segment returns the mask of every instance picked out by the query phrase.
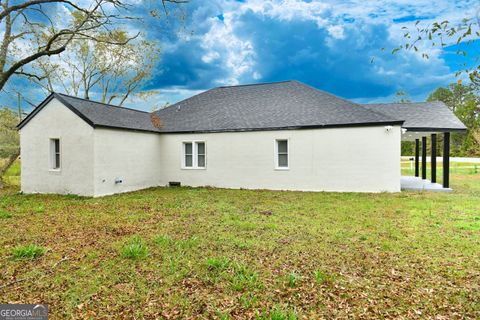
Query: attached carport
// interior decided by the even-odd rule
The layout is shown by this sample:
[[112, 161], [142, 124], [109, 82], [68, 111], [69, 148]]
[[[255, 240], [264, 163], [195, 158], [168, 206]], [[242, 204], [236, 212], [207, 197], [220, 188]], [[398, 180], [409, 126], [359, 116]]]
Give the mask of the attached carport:
[[[402, 127], [402, 141], [415, 141], [415, 177], [402, 177], [402, 190], [409, 190], [451, 191], [450, 186], [450, 136], [452, 132], [464, 132], [468, 129], [443, 102], [426, 102], [424, 103], [402, 103], [368, 104], [363, 106], [367, 108], [390, 116], [396, 119], [400, 119], [405, 121]], [[443, 149], [442, 156], [443, 174], [442, 185], [437, 183], [437, 140], [440, 135], [443, 135]], [[427, 179], [427, 139], [430, 139], [430, 152], [431, 172], [430, 180]]]

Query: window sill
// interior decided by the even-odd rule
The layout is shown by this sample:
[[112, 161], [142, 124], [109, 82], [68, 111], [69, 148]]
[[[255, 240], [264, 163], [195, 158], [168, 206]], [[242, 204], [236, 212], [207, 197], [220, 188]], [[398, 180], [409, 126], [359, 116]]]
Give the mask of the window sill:
[[288, 167], [276, 167], [275, 170], [278, 171], [288, 171], [291, 169]]
[[182, 167], [181, 170], [206, 170], [206, 167]]
[[57, 174], [61, 173], [61, 169], [49, 169], [48, 171], [51, 173], [57, 173]]

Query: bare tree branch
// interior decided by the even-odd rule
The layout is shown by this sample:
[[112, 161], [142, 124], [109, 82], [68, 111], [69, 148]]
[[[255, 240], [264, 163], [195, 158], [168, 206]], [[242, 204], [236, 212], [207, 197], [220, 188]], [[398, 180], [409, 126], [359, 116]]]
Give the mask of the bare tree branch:
[[[0, 89], [1, 91], [12, 75], [20, 75], [39, 82], [43, 80], [43, 75], [36, 74], [35, 70], [26, 70], [27, 66], [33, 62], [43, 58], [61, 54], [76, 40], [89, 41], [111, 45], [124, 46], [139, 37], [140, 33], [120, 39], [113, 39], [110, 29], [119, 20], [139, 19], [122, 14], [122, 10], [128, 9], [129, 5], [122, 0], [92, 0], [90, 5], [84, 6], [73, 0], [23, 0], [17, 1], [13, 4], [9, 4], [9, 0], [0, 1], [0, 28], [3, 34], [0, 45]], [[47, 5], [57, 3], [68, 7], [72, 15], [70, 20], [59, 19], [50, 12]], [[177, 4], [184, 4], [189, 0], [160, 0], [161, 4], [166, 11], [166, 3]], [[96, 74], [88, 76], [93, 79], [86, 84], [93, 87], [101, 81]], [[52, 89], [52, 82], [41, 87]], [[95, 37], [99, 30], [103, 32], [103, 37]], [[59, 26], [59, 21], [67, 21], [66, 25]]]

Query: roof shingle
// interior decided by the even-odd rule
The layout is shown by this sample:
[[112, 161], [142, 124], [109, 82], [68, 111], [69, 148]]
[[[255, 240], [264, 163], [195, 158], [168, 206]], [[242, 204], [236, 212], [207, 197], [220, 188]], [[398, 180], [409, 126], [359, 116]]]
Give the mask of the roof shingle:
[[[372, 104], [360, 105], [306, 85], [297, 81], [286, 81], [273, 83], [220, 87], [209, 90], [152, 113], [110, 105], [57, 93], [52, 94], [18, 125], [20, 129], [53, 98], [57, 98], [80, 117], [94, 127], [105, 127], [163, 133], [244, 131], [357, 126], [401, 124], [407, 129], [419, 131], [461, 131], [467, 129], [442, 102], [416, 103], [408, 103]], [[153, 123], [162, 123], [159, 128]]]
[[343, 126], [395, 123], [402, 122], [402, 119], [389, 116], [365, 108], [357, 104], [316, 89], [296, 81], [288, 81], [275, 83], [221, 87], [209, 90], [156, 112], [164, 125], [160, 132], [203, 132], [281, 129], [308, 127], [320, 127]]
[[405, 119], [405, 121], [402, 127], [412, 131], [463, 131], [467, 129], [466, 127], [443, 102], [436, 101], [434, 102], [412, 103], [396, 103], [374, 104], [365, 104], [364, 107], [374, 111], [381, 112], [392, 117]]

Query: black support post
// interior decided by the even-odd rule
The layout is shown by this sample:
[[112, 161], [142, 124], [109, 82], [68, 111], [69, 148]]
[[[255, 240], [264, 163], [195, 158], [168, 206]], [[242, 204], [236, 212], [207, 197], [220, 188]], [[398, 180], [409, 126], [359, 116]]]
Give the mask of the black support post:
[[449, 161], [450, 153], [450, 135], [449, 131], [444, 133], [443, 150], [443, 187], [445, 188], [449, 188], [449, 173], [450, 165]]
[[431, 137], [431, 181], [432, 183], [436, 183], [436, 154], [437, 156], [436, 148], [437, 136], [436, 134], [432, 134]]
[[426, 167], [427, 151], [427, 139], [424, 135], [424, 137], [422, 137], [422, 179], [425, 180], [426, 178]]
[[415, 177], [419, 177], [419, 139], [415, 139]]

